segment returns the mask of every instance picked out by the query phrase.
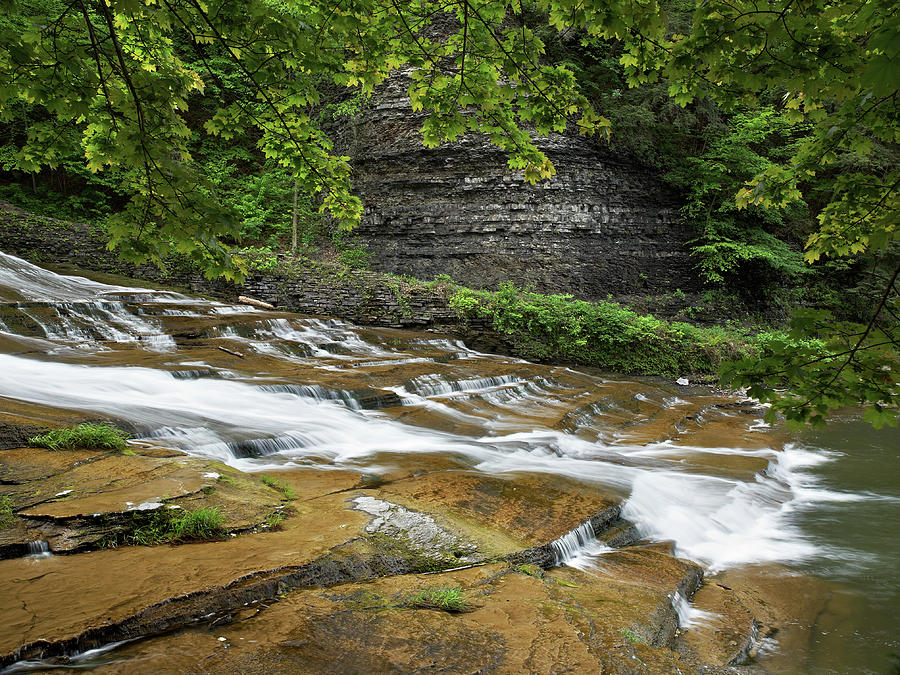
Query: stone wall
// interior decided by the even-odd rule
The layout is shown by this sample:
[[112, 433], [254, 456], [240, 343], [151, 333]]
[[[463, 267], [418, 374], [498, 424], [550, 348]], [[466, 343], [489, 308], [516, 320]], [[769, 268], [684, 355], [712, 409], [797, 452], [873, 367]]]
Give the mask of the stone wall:
[[[269, 302], [286, 311], [342, 318], [359, 324], [401, 328], [419, 328], [438, 327], [459, 332], [462, 327], [454, 310], [449, 307], [447, 295], [440, 289], [421, 284], [411, 284], [373, 272], [348, 270], [341, 266], [318, 263], [285, 265], [265, 274], [253, 273], [240, 285], [218, 280], [210, 280], [186, 266], [174, 263], [164, 271], [153, 265], [134, 265], [121, 261], [116, 254], [107, 250], [105, 236], [87, 225], [38, 216], [23, 211], [0, 201], [0, 251], [24, 257], [31, 261], [52, 264], [69, 263], [90, 270], [120, 274], [182, 288], [191, 292], [233, 301], [242, 294]], [[479, 326], [466, 326], [465, 331], [478, 330]]]
[[565, 292], [590, 301], [613, 295], [695, 289], [698, 283], [685, 243], [695, 235], [678, 217], [679, 198], [652, 170], [607, 151], [595, 141], [577, 136], [554, 134], [537, 142], [555, 164], [558, 174], [553, 179], [531, 186], [508, 169], [505, 155], [474, 133], [432, 151], [422, 147], [420, 130], [423, 117], [412, 112], [405, 94], [406, 78], [395, 75], [384, 84], [368, 108], [341, 135], [341, 146], [353, 159], [355, 188], [366, 207], [357, 235], [373, 255], [373, 269], [430, 279], [443, 272], [465, 286], [490, 289], [506, 279], [542, 292]]

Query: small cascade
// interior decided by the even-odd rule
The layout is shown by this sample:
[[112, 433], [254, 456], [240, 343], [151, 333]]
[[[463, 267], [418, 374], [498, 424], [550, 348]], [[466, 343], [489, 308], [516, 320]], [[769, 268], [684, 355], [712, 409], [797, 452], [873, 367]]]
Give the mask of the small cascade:
[[680, 628], [685, 629], [698, 626], [708, 625], [717, 615], [711, 612], [708, 612], [695, 607], [691, 603], [680, 591], [676, 591], [672, 597], [672, 606], [677, 614]]
[[592, 522], [588, 520], [551, 543], [554, 556], [554, 563], [558, 566], [564, 565], [581, 569], [587, 569], [593, 567], [593, 557], [612, 550], [609, 546], [598, 540]]
[[260, 387], [263, 391], [275, 393], [287, 393], [321, 402], [329, 401], [343, 404], [354, 410], [361, 410], [363, 407], [358, 398], [348, 391], [328, 389], [320, 385], [300, 385], [278, 384], [276, 385], [264, 385]]
[[50, 557], [53, 555], [50, 551], [49, 544], [43, 540], [38, 540], [27, 543], [27, 557], [37, 559]]
[[257, 438], [228, 442], [227, 446], [232, 456], [239, 458], [251, 458], [262, 457], [275, 454], [299, 450], [314, 444], [315, 440], [306, 437], [298, 433], [289, 433], [282, 436], [270, 438]]
[[522, 386], [526, 384], [513, 375], [508, 375], [462, 380], [447, 380], [439, 375], [434, 374], [417, 377], [406, 383], [409, 391], [423, 397], [430, 397], [462, 392], [475, 393], [513, 384]]

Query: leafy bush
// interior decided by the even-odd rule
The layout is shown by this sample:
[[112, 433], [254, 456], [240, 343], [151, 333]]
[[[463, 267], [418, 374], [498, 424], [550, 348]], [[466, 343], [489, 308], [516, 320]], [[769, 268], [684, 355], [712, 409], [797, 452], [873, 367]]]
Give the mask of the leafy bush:
[[82, 423], [73, 428], [56, 429], [28, 440], [29, 445], [36, 447], [42, 447], [54, 450], [81, 448], [95, 448], [117, 450], [124, 450], [129, 435], [117, 428], [103, 423]]
[[750, 206], [740, 209], [734, 196], [753, 176], [763, 173], [799, 142], [795, 139], [807, 131], [804, 127], [791, 123], [786, 115], [769, 106], [756, 111], [738, 113], [731, 118], [729, 127], [709, 135], [707, 148], [701, 155], [687, 158], [666, 175], [667, 179], [687, 191], [688, 201], [681, 213], [696, 229], [698, 236], [692, 243], [701, 278], [710, 283], [735, 282], [741, 278], [752, 278], [752, 287], [757, 289], [776, 278], [796, 279], [808, 272], [799, 247], [793, 248], [772, 233], [790, 230], [798, 238], [810, 220], [807, 206], [802, 200], [781, 208]]
[[507, 335], [524, 357], [539, 360], [562, 360], [629, 373], [675, 376], [686, 373], [713, 373], [723, 360], [748, 352], [751, 348], [745, 335], [719, 328], [701, 328], [685, 323], [663, 321], [648, 315], [640, 315], [611, 301], [591, 303], [572, 299], [570, 295], [544, 295], [519, 289], [511, 284], [505, 284], [496, 292], [461, 289], [451, 298], [451, 304], [462, 317], [475, 317], [490, 320], [495, 329]]
[[352, 269], [367, 269], [369, 265], [369, 261], [372, 256], [372, 254], [362, 248], [349, 248], [339, 252], [338, 258], [341, 263]]
[[270, 246], [262, 246], [258, 247], [245, 247], [239, 250], [239, 254], [246, 263], [247, 269], [264, 273], [274, 271], [278, 266], [278, 260], [277, 255]]

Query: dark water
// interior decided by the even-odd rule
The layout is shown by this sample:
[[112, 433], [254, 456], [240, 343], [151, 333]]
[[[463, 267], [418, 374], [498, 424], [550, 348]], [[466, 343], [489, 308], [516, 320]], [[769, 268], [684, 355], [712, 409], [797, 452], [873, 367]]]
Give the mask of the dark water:
[[822, 548], [822, 555], [796, 568], [836, 583], [844, 589], [837, 591], [831, 603], [832, 611], [824, 613], [812, 634], [808, 654], [810, 671], [824, 673], [879, 673], [900, 672], [900, 661], [890, 655], [900, 655], [900, 430], [888, 427], [878, 430], [850, 415], [834, 419], [826, 428], [801, 434], [800, 441], [827, 454], [831, 460], [814, 468], [822, 487], [833, 493], [835, 501], [818, 502], [814, 508], [801, 509], [796, 516], [799, 527]]

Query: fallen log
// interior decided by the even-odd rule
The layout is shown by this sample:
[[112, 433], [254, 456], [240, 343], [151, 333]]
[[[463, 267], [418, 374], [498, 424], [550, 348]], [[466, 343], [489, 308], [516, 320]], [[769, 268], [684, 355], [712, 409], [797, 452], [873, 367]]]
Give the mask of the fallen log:
[[244, 358], [243, 354], [226, 348], [218, 345], [218, 349], [229, 354], [240, 358]]
[[274, 310], [275, 306], [269, 303], [242, 295], [238, 297], [238, 303], [250, 305], [259, 308], [269, 310]]

